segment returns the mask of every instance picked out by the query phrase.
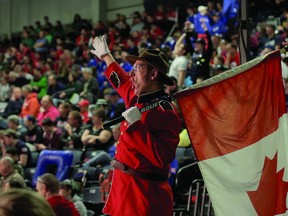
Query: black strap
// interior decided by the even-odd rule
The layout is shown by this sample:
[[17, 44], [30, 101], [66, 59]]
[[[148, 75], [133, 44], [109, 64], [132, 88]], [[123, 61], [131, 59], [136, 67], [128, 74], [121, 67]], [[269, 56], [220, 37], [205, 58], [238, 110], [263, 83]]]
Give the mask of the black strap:
[[[126, 119], [122, 116], [118, 117], [110, 121], [106, 122], [103, 124], [103, 128], [108, 128], [125, 120]], [[157, 107], [158, 106], [159, 106], [160, 101], [155, 101], [157, 102], [151, 103], [141, 108], [139, 108], [139, 111], [142, 113]]]
[[130, 168], [126, 165], [120, 162], [114, 158], [113, 158], [112, 162], [112, 166], [116, 169], [117, 169], [127, 174], [132, 176], [141, 178], [146, 180], [153, 181], [166, 182], [168, 179], [168, 175], [159, 174], [155, 173], [152, 173], [144, 172]]

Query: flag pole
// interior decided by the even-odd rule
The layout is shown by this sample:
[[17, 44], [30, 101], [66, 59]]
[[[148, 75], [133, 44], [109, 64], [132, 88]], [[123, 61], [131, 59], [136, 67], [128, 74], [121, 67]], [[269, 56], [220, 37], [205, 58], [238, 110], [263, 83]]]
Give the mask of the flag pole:
[[250, 52], [249, 54], [250, 46], [250, 34], [249, 23], [248, 16], [249, 18], [248, 11], [248, 0], [241, 0], [240, 11], [239, 16], [239, 33], [238, 31], [239, 37], [239, 42], [240, 58], [241, 64], [242, 64], [250, 60]]

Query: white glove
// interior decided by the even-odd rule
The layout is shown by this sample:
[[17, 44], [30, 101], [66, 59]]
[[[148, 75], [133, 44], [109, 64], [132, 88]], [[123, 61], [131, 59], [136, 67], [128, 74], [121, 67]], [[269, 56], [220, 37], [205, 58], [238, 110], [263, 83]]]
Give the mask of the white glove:
[[132, 107], [130, 108], [124, 112], [122, 114], [123, 117], [127, 120], [130, 125], [139, 120], [140, 120], [142, 115], [137, 107]]
[[111, 52], [110, 51], [107, 44], [106, 40], [105, 35], [101, 35], [103, 36], [96, 37], [94, 38], [93, 43], [94, 44], [92, 44], [95, 50], [91, 50], [91, 54], [92, 53], [98, 57], [98, 58], [102, 60], [102, 57], [107, 54]]

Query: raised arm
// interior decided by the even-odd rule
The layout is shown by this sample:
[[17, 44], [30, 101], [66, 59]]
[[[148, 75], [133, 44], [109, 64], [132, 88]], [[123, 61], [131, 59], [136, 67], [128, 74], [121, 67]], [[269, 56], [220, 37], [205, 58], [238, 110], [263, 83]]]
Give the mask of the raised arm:
[[91, 54], [92, 53], [98, 57], [100, 59], [106, 62], [107, 68], [111, 63], [115, 62], [115, 60], [110, 52], [110, 51], [107, 44], [105, 35], [101, 35], [103, 36], [96, 37], [94, 38], [93, 43], [94, 50], [91, 50]]

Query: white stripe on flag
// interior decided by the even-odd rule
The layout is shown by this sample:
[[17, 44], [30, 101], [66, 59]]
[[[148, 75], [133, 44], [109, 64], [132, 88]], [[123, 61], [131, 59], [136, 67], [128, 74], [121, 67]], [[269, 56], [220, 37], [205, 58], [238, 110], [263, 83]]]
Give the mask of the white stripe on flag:
[[247, 147], [223, 156], [209, 159], [199, 162], [199, 165], [209, 193], [210, 195], [215, 213], [220, 216], [237, 216], [241, 215], [246, 216], [252, 216], [257, 214], [248, 196], [247, 192], [257, 190], [261, 176], [264, 163], [265, 157], [272, 159], [278, 151], [278, 155], [277, 172], [285, 167], [283, 181], [288, 181], [288, 170], [286, 169], [288, 160], [288, 117], [286, 112], [279, 120], [279, 128], [273, 133], [254, 144]]

